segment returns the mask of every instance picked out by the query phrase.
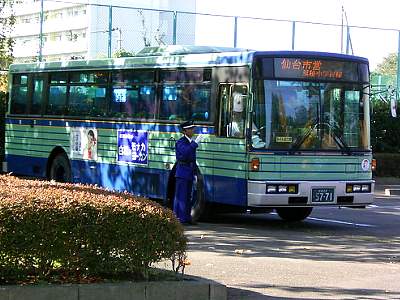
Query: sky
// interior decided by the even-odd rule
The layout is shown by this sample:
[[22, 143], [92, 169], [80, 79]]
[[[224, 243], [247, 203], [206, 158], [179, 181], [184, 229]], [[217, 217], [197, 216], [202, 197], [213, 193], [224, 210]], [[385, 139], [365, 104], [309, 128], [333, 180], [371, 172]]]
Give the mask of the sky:
[[[400, 5], [400, 0], [256, 0], [197, 0], [196, 7], [196, 12], [201, 13], [215, 14], [244, 17], [301, 21], [340, 25], [342, 21], [342, 6], [347, 16], [348, 24], [354, 26], [385, 28], [395, 30], [379, 30], [356, 28], [350, 28], [350, 35], [354, 55], [368, 57], [372, 71], [389, 53], [398, 52], [400, 21], [399, 13]], [[237, 43], [238, 47], [262, 50], [292, 50], [292, 22], [265, 21], [246, 18], [239, 18]], [[326, 51], [339, 53], [346, 52], [346, 29], [343, 35], [343, 46], [341, 42], [342, 31], [340, 26], [330, 26], [307, 24], [296, 22], [294, 48], [296, 50]], [[233, 46], [233, 18], [203, 16], [197, 18], [196, 35], [196, 44], [227, 46]]]

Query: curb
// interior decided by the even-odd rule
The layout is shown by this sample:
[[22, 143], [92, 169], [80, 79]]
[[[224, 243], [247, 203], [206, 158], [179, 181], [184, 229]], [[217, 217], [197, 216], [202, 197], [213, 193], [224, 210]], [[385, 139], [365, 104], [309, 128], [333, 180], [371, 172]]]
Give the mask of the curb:
[[0, 286], [0, 299], [15, 300], [52, 300], [56, 299], [71, 300], [150, 300], [157, 300], [161, 299], [166, 300], [227, 300], [227, 289], [225, 285], [212, 281], [185, 276], [186, 280], [180, 281], [139, 282], [104, 283], [94, 284], [72, 284], [58, 285], [36, 286]]
[[396, 196], [400, 195], [400, 189], [396, 188], [385, 188], [384, 193], [385, 196]]

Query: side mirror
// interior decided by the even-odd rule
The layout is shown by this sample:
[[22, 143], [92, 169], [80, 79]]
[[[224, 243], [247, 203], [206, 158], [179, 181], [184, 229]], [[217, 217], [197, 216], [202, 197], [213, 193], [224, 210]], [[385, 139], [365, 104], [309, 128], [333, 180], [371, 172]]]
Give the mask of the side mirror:
[[390, 100], [390, 108], [392, 117], [397, 117], [397, 99], [396, 99], [393, 97], [391, 97]]

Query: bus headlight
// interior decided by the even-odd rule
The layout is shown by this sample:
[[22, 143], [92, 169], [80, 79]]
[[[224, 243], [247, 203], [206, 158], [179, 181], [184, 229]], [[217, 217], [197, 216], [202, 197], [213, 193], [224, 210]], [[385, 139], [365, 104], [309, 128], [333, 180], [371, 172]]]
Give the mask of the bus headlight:
[[367, 183], [349, 183], [347, 184], [346, 185], [346, 193], [367, 193], [371, 192], [371, 184]]
[[266, 192], [269, 193], [276, 193], [276, 191], [277, 187], [274, 185], [268, 185], [267, 188]]
[[364, 192], [370, 192], [371, 188], [372, 187], [368, 184], [363, 184], [361, 187], [361, 191]]
[[278, 186], [278, 192], [281, 193], [286, 193], [287, 191], [287, 186], [283, 185], [279, 185], [281, 186]]
[[298, 185], [296, 184], [267, 184], [266, 191], [267, 194], [297, 194], [298, 190]]

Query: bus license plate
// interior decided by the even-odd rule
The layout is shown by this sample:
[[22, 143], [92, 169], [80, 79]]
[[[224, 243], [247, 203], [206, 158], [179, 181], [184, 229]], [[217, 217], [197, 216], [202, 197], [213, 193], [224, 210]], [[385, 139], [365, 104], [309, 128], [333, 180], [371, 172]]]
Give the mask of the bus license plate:
[[325, 203], [334, 202], [334, 189], [332, 188], [320, 188], [316, 189], [312, 189], [312, 202], [315, 203]]

